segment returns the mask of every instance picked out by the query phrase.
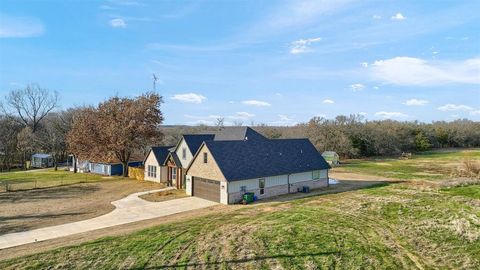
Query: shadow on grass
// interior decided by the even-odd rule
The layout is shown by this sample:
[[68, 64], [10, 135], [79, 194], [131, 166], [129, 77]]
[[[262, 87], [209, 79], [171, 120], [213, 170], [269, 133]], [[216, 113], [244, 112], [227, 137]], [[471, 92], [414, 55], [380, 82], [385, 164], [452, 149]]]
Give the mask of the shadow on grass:
[[133, 269], [168, 269], [187, 268], [194, 267], [192, 268], [200, 267], [208, 269], [211, 267], [216, 268], [215, 266], [221, 265], [236, 264], [248, 263], [249, 262], [263, 261], [271, 259], [291, 259], [309, 257], [323, 256], [336, 255], [341, 255], [341, 252], [335, 251], [328, 252], [311, 253], [299, 254], [282, 254], [267, 256], [258, 256], [250, 258], [237, 259], [229, 260], [224, 260], [208, 262], [188, 263], [190, 262], [165, 265], [161, 265], [149, 267], [148, 266], [139, 268], [130, 268]]
[[[0, 236], [6, 234], [25, 231], [33, 229], [35, 224], [29, 222], [33, 221], [49, 219], [61, 217], [65, 216], [70, 217], [86, 214], [88, 212], [71, 212], [73, 213], [49, 214], [43, 214], [21, 215], [4, 217], [0, 217]], [[8, 222], [12, 222], [12, 221], [16, 223], [9, 225]], [[18, 221], [24, 222], [19, 224]], [[33, 226], [29, 226], [30, 223]]]
[[331, 184], [327, 187], [311, 190], [311, 193], [303, 193], [299, 192], [295, 193], [282, 195], [257, 201], [255, 204], [259, 204], [269, 202], [286, 202], [295, 200], [299, 199], [312, 197], [330, 194], [335, 194], [347, 192], [364, 189], [371, 189], [385, 187], [393, 184], [406, 182], [404, 181], [369, 181], [347, 180], [339, 180], [339, 183], [334, 185]]
[[81, 194], [82, 195], [95, 192], [100, 189], [97, 185], [80, 184], [75, 185], [67, 185], [48, 188], [26, 190], [24, 191], [16, 191], [0, 193], [0, 204], [5, 203], [20, 202], [32, 202], [41, 200], [56, 199], [68, 198], [75, 197]]

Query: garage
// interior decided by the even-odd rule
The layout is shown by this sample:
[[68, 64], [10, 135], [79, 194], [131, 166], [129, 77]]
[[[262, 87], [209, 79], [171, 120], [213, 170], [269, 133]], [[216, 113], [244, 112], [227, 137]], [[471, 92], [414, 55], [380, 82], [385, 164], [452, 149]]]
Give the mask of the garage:
[[220, 181], [218, 181], [207, 179], [197, 177], [193, 177], [193, 194], [191, 195], [198, 197], [208, 200], [218, 202], [220, 202]]

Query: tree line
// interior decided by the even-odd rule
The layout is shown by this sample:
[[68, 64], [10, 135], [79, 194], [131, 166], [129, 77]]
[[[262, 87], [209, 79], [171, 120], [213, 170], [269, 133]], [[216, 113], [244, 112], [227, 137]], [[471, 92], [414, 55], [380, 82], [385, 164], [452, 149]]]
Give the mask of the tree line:
[[149, 146], [160, 143], [163, 137], [160, 128], [163, 118], [160, 106], [162, 99], [158, 93], [148, 92], [137, 97], [129, 98], [113, 97], [95, 106], [76, 107], [63, 110], [59, 108], [59, 96], [58, 92], [42, 88], [35, 84], [29, 84], [24, 89], [12, 90], [0, 103], [0, 171], [9, 170], [16, 167], [26, 168], [26, 163], [33, 153], [47, 153], [51, 155], [56, 169], [59, 163], [65, 161], [70, 154], [81, 160], [86, 160], [100, 162], [121, 162], [124, 166], [124, 175], [127, 176], [127, 165], [134, 155], [142, 157]]
[[[113, 97], [95, 106], [88, 106], [60, 109], [59, 104], [59, 94], [31, 83], [23, 89], [12, 91], [0, 101], [0, 170], [8, 170], [14, 167], [24, 167], [32, 153], [41, 152], [51, 154], [55, 165], [66, 160], [68, 154], [72, 154], [83, 160], [120, 162], [125, 165], [135, 156], [143, 156], [151, 145], [175, 145], [182, 134], [201, 132], [217, 129], [223, 127], [223, 122], [220, 118], [216, 126], [161, 126], [164, 119], [160, 108], [163, 98], [157, 93], [149, 92], [133, 98]], [[404, 122], [389, 120], [370, 121], [359, 115], [349, 115], [329, 119], [314, 117], [307, 122], [291, 126], [274, 127], [263, 124], [256, 125], [252, 127], [270, 139], [287, 138], [309, 138], [319, 151], [334, 151], [344, 157], [390, 156], [408, 152], [424, 151], [434, 148], [457, 147], [480, 147], [480, 122], [462, 119], [449, 122], [443, 121], [424, 123], [416, 121]]]

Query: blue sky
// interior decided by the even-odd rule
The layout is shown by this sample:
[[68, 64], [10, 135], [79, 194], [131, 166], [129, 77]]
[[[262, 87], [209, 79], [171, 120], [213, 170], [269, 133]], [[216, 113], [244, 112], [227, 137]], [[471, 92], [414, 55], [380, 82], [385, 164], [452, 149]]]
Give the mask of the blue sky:
[[133, 96], [152, 89], [152, 72], [160, 78], [156, 88], [164, 97], [165, 124], [211, 124], [219, 117], [224, 117], [227, 124], [235, 122], [286, 125], [307, 121], [314, 116], [334, 117], [340, 114], [363, 114], [368, 119], [418, 120], [426, 122], [462, 118], [480, 121], [480, 1], [277, 1], [147, 1], [125, 0], [93, 1], [4, 1], [0, 1], [0, 96], [5, 96], [10, 90], [21, 88], [28, 83], [37, 83], [46, 88], [60, 91], [62, 108], [76, 105], [95, 104], [113, 95]]

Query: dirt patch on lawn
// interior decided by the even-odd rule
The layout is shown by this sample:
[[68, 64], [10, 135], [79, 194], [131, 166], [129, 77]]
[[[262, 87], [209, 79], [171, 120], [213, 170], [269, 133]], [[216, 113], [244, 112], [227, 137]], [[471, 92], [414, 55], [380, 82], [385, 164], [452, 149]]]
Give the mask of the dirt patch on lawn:
[[147, 201], [154, 202], [160, 202], [175, 199], [181, 198], [188, 197], [184, 189], [173, 189], [173, 190], [169, 190], [151, 193], [140, 196], [139, 197]]
[[349, 172], [346, 171], [341, 168], [335, 168], [329, 171], [329, 177], [334, 179], [343, 180], [350, 180], [369, 181], [398, 181], [398, 179], [393, 179], [380, 176], [366, 174]]
[[29, 230], [78, 221], [91, 218], [105, 214], [113, 210], [114, 206], [110, 202], [123, 198], [131, 193], [161, 188], [158, 184], [128, 179], [123, 180], [107, 180], [98, 182], [78, 184], [41, 189], [22, 191], [0, 193], [0, 234], [4, 234]]

